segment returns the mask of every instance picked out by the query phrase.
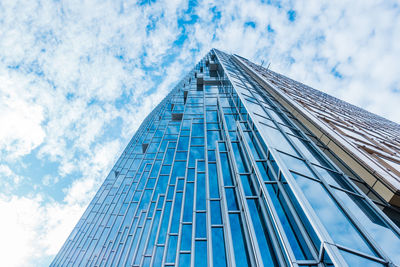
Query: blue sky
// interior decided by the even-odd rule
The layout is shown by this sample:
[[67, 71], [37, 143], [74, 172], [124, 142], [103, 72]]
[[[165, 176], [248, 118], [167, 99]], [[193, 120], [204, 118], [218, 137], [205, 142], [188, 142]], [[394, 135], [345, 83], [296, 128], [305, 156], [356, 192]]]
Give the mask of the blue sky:
[[0, 213], [2, 217], [0, 224], [0, 261], [2, 266], [35, 266], [48, 265], [65, 240], [109, 170], [144, 118], [192, 66], [213, 47], [246, 57], [257, 63], [271, 63], [271, 69], [400, 123], [400, 6], [394, 1], [196, 1], [76, 1], [3, 1], [0, 5]]

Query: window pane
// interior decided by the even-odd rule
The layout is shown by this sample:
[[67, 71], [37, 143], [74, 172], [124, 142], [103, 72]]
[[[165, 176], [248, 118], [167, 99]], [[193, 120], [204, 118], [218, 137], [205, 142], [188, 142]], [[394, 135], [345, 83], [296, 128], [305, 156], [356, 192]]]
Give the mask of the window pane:
[[214, 266], [226, 266], [226, 257], [225, 246], [223, 228], [212, 228], [212, 244], [213, 258], [213, 262]]
[[225, 189], [226, 195], [226, 199], [229, 212], [230, 211], [238, 210], [238, 205], [236, 199], [235, 193], [234, 192], [234, 188], [227, 188]]
[[195, 266], [207, 266], [207, 242], [205, 241], [196, 241], [195, 244]]
[[181, 245], [180, 250], [186, 251], [190, 251], [191, 250], [192, 232], [192, 225], [190, 224], [183, 224], [182, 227], [182, 231], [181, 236], [182, 234], [181, 241]]
[[288, 155], [283, 153], [279, 153], [279, 155], [282, 160], [285, 164], [288, 169], [313, 178], [316, 178], [311, 171], [304, 161]]
[[246, 243], [243, 231], [243, 227], [239, 216], [239, 214], [234, 213], [236, 214], [229, 214], [230, 225], [232, 238], [232, 241], [234, 249], [234, 253], [236, 264], [236, 266], [248, 266], [250, 265], [247, 251], [246, 247]]
[[177, 244], [177, 240], [178, 236], [169, 236], [168, 248], [167, 253], [166, 262], [171, 263], [175, 262], [176, 250]]
[[190, 266], [191, 258], [191, 254], [181, 253], [179, 259], [179, 266], [185, 267]]
[[278, 263], [276, 262], [275, 253], [272, 246], [271, 240], [270, 240], [268, 231], [265, 224], [263, 215], [262, 215], [260, 206], [257, 199], [248, 199], [248, 205], [253, 224], [259, 247], [262, 252], [261, 255], [263, 260], [264, 266], [278, 266]]
[[209, 166], [208, 170], [209, 180], [209, 185], [210, 197], [213, 198], [219, 198], [218, 180], [217, 173], [216, 165], [215, 163], [211, 163], [207, 166]]
[[215, 201], [210, 201], [211, 213], [211, 223], [214, 224], [222, 224], [222, 221], [220, 207], [220, 202], [217, 200], [213, 200]]
[[223, 177], [225, 187], [226, 186], [234, 185], [233, 184], [231, 169], [229, 163], [228, 158], [226, 153], [220, 153], [221, 166]]
[[339, 190], [335, 190], [339, 197], [349, 209], [352, 212], [368, 231], [369, 234], [374, 238], [377, 243], [384, 251], [396, 264], [400, 265], [400, 239], [386, 224], [376, 213], [364, 200], [359, 197], [349, 194]]
[[196, 238], [206, 238], [206, 213], [196, 213]]
[[290, 211], [288, 205], [283, 197], [282, 193], [278, 189], [277, 185], [270, 184], [266, 184], [267, 189], [270, 197], [272, 201], [278, 216], [281, 222], [291, 247], [295, 255], [296, 259], [304, 260], [305, 259], [313, 259], [307, 245], [302, 235], [299, 227], [296, 223], [294, 219], [293, 215]]
[[260, 130], [262, 136], [263, 136], [269, 141], [268, 143], [273, 147], [287, 153], [294, 155], [296, 155], [296, 153], [293, 148], [280, 131], [274, 128], [265, 125], [261, 123], [259, 125], [261, 126], [259, 130]]
[[313, 208], [316, 214], [319, 218], [334, 241], [339, 244], [372, 255], [376, 255], [370, 247], [355, 227], [345, 215], [343, 212], [332, 199], [326, 190], [320, 183], [292, 173], [303, 193]]
[[379, 263], [360, 256], [354, 254], [346, 251], [344, 250], [340, 250], [345, 260], [348, 264], [350, 266], [354, 266], [373, 267], [382, 267], [386, 265], [384, 265]]

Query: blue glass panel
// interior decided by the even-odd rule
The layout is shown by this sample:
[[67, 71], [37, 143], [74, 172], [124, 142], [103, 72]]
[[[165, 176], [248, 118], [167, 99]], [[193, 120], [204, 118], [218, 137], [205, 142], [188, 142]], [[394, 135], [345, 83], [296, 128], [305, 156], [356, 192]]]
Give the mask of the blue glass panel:
[[192, 126], [192, 136], [197, 137], [203, 137], [204, 135], [204, 125], [202, 124], [197, 124], [193, 123]]
[[345, 260], [348, 264], [350, 266], [354, 266], [373, 267], [380, 267], [387, 266], [382, 264], [360, 256], [354, 254], [346, 251], [344, 250], [340, 250]]
[[293, 175], [304, 194], [328, 232], [336, 243], [352, 248], [371, 255], [375, 255], [374, 251], [370, 247], [354, 226], [338, 207], [326, 190], [320, 183], [293, 173]]
[[224, 115], [226, 123], [226, 128], [229, 130], [235, 130], [236, 128], [236, 120], [234, 115], [226, 114]]
[[[318, 237], [308, 218], [304, 212], [296, 198], [290, 188], [286, 181], [283, 185], [288, 196], [289, 202], [290, 200], [295, 209], [307, 232], [307, 233], [313, 242], [315, 248], [319, 249], [320, 245], [321, 247], [321, 242]], [[284, 209], [285, 209], [287, 204], [285, 202], [281, 194], [275, 187], [275, 191], [276, 191]], [[292, 213], [288, 212], [287, 212], [289, 221], [291, 220]], [[297, 230], [297, 227], [294, 223], [294, 227], [293, 227], [295, 234]], [[302, 243], [302, 239], [298, 239], [301, 240], [298, 242]], [[307, 246], [301, 246], [300, 247], [304, 248]], [[288, 233], [288, 237], [290, 236]], [[273, 195], [272, 193], [271, 196]]]
[[244, 155], [243, 154], [240, 146], [239, 143], [235, 142], [231, 144], [233, 145], [232, 146], [238, 169], [239, 173], [249, 172], [248, 171], [248, 169], [245, 163]]
[[156, 188], [156, 193], [165, 193], [169, 177], [170, 176], [159, 176]]
[[252, 220], [260, 251], [262, 251], [261, 255], [263, 260], [264, 266], [278, 266], [276, 259], [275, 254], [269, 235], [268, 231], [265, 224], [263, 215], [262, 215], [260, 206], [257, 199], [249, 199], [247, 201], [250, 213]]
[[154, 188], [154, 187], [156, 180], [155, 178], [149, 178], [147, 181], [146, 188], [152, 188], [150, 189]]
[[190, 222], [192, 221], [193, 205], [193, 197], [194, 187], [194, 183], [188, 183], [186, 184], [185, 203], [183, 217], [183, 221], [186, 222]]
[[212, 228], [212, 244], [213, 258], [213, 262], [214, 266], [225, 266], [227, 265], [226, 258], [224, 235], [223, 228]]
[[223, 107], [229, 107], [231, 106], [229, 102], [228, 103], [228, 98], [224, 97], [220, 97], [219, 100], [219, 104]]
[[179, 257], [179, 266], [184, 267], [190, 266], [191, 260], [191, 254], [181, 253]]
[[189, 181], [194, 181], [195, 177], [195, 169], [193, 168], [188, 168], [187, 179]]
[[226, 194], [226, 198], [228, 209], [228, 210], [232, 211], [234, 210], [238, 210], [238, 206], [234, 190], [233, 188], [226, 188], [225, 190]]
[[199, 210], [205, 210], [206, 208], [206, 202], [205, 189], [206, 191], [205, 184], [205, 174], [203, 173], [198, 173], [197, 176], [197, 183], [196, 187], [197, 191], [196, 198], [196, 209]]
[[182, 179], [178, 179], [177, 184], [177, 191], [181, 191], [185, 188], [184, 187], [185, 180], [181, 178]]
[[216, 164], [214, 163], [209, 163], [208, 167], [209, 183], [209, 189], [210, 197], [213, 198], [219, 198], [218, 180], [217, 173]]
[[219, 134], [220, 136], [219, 131], [207, 131], [207, 148], [211, 149], [216, 147], [215, 146], [216, 141], [220, 139]]
[[157, 204], [157, 209], [161, 209], [163, 204], [165, 196], [164, 198], [164, 196], [160, 196]]
[[206, 238], [206, 225], [207, 227], [206, 218], [206, 213], [196, 213], [196, 238]]
[[173, 197], [175, 190], [175, 185], [169, 185], [168, 190], [167, 196], [167, 200], [172, 200], [173, 198]]
[[318, 179], [313, 174], [309, 168], [304, 161], [288, 155], [283, 153], [279, 153], [279, 156], [285, 164], [288, 169], [313, 178]]
[[207, 122], [218, 122], [218, 115], [217, 111], [206, 111], [206, 118]]
[[269, 142], [268, 143], [273, 147], [284, 152], [294, 155], [296, 155], [296, 153], [293, 148], [280, 131], [274, 128], [268, 126], [264, 124], [260, 123], [259, 125], [261, 126], [259, 130], [260, 130], [261, 135], [265, 137]]
[[147, 237], [148, 234], [150, 229], [151, 221], [150, 219], [147, 219], [145, 225], [139, 245], [137, 249], [137, 253], [134, 264], [139, 264], [142, 257], [143, 252], [145, 244], [146, 239], [144, 238], [143, 237], [143, 236]]
[[246, 131], [244, 133], [245, 140], [246, 140], [251, 152], [252, 152], [253, 157], [255, 160], [263, 158], [262, 153], [257, 144], [255, 139], [251, 133]]
[[195, 241], [195, 266], [207, 266], [207, 242], [205, 241]]
[[220, 202], [217, 200], [212, 200], [214, 201], [210, 201], [211, 217], [211, 224], [222, 224], [222, 221], [220, 207]]
[[182, 229], [181, 236], [182, 234], [181, 241], [181, 245], [180, 249], [184, 251], [189, 251], [191, 250], [192, 236], [192, 225], [190, 224], [184, 224], [182, 225]]
[[317, 166], [314, 166], [319, 175], [327, 182], [332, 185], [334, 185], [340, 188], [343, 188], [350, 191], [354, 191], [352, 187], [346, 182], [344, 177], [341, 175]]
[[175, 160], [186, 160], [187, 158], [187, 152], [177, 152], [175, 158]]
[[173, 215], [171, 224], [170, 233], [178, 233], [180, 218], [182, 203], [182, 194], [181, 192], [177, 192], [175, 198], [173, 213], [172, 213]]
[[156, 248], [156, 252], [154, 258], [154, 266], [161, 266], [162, 264], [162, 259], [164, 248], [165, 247], [161, 247], [157, 246]]
[[226, 147], [225, 143], [221, 142], [220, 143], [219, 141], [218, 146], [220, 152], [226, 151]]
[[175, 183], [177, 177], [184, 177], [186, 168], [186, 161], [176, 161], [174, 165], [173, 170], [171, 176], [171, 183]]
[[318, 154], [310, 144], [309, 142], [302, 140], [299, 139], [290, 135], [288, 135], [289, 137], [301, 151], [305, 158], [313, 163], [318, 164], [323, 166], [327, 166], [327, 162], [321, 158]]
[[187, 130], [190, 129], [191, 124], [191, 120], [185, 119], [187, 120], [183, 120], [182, 127], [182, 131], [183, 129]]
[[[168, 144], [168, 148], [173, 148], [173, 150], [176, 146], [176, 142], [174, 141], [169, 141]], [[175, 140], [177, 137], [175, 134], [174, 136], [175, 137], [171, 138]]]
[[250, 179], [250, 175], [240, 175], [242, 183], [244, 190], [244, 192], [246, 196], [252, 196], [256, 194], [255, 188], [253, 186]]
[[198, 147], [192, 147], [190, 148], [189, 163], [189, 167], [195, 167], [195, 163], [196, 159], [204, 159], [204, 147], [202, 146]]
[[190, 134], [190, 130], [181, 130], [181, 136], [189, 136]]
[[169, 218], [171, 207], [171, 202], [167, 201], [165, 204], [165, 206], [160, 229], [158, 240], [158, 244], [164, 244], [166, 237], [167, 230], [168, 226]]
[[172, 237], [170, 234], [169, 238], [167, 250], [166, 261], [167, 263], [171, 263], [175, 262], [176, 253], [177, 243], [178, 236], [173, 235]]
[[191, 141], [191, 145], [204, 145], [204, 138], [200, 137], [202, 138], [194, 137], [192, 137]]
[[173, 160], [175, 149], [171, 148], [169, 149], [167, 149], [166, 155], [164, 160], [164, 164], [171, 164]]
[[232, 177], [231, 170], [229, 163], [228, 158], [226, 153], [220, 153], [221, 166], [224, 183], [225, 186], [228, 186], [233, 185], [233, 181]]
[[147, 267], [150, 266], [151, 260], [151, 258], [149, 257], [145, 257], [143, 263], [143, 267]]
[[166, 130], [166, 134], [177, 134], [179, 131], [180, 125], [169, 125]]
[[161, 170], [160, 174], [163, 175], [168, 175], [170, 174], [171, 166], [172, 165], [163, 165], [161, 169]]
[[155, 239], [156, 237], [159, 220], [161, 212], [162, 211], [156, 211], [156, 212], [150, 235], [147, 248], [146, 249], [146, 254], [151, 254], [152, 250], [153, 252], [153, 247], [155, 243]]
[[256, 164], [260, 173], [261, 177], [264, 181], [270, 181], [275, 180], [270, 172], [267, 172], [268, 168], [269, 168], [267, 163], [265, 162], [256, 162]]
[[208, 150], [208, 161], [216, 161], [216, 159], [215, 150]]
[[232, 242], [234, 249], [234, 254], [235, 258], [236, 266], [250, 266], [250, 264], [246, 247], [246, 243], [243, 231], [243, 227], [239, 216], [241, 215], [234, 213], [236, 214], [229, 214], [230, 225], [232, 238]]
[[219, 128], [219, 124], [217, 123], [207, 123], [206, 126], [207, 126], [207, 130], [218, 130]]
[[190, 137], [182, 136], [181, 136], [178, 143], [178, 148], [176, 149], [181, 150], [188, 150], [189, 138]]
[[287, 119], [284, 119], [282, 115], [279, 114], [275, 111], [271, 109], [268, 109], [270, 116], [276, 121], [282, 124], [288, 124], [286, 120]]
[[359, 197], [349, 194], [339, 190], [335, 190], [339, 198], [343, 201], [346, 206], [357, 218], [368, 231], [369, 234], [374, 238], [377, 243], [384, 251], [394, 262], [396, 264], [400, 265], [400, 239], [398, 235], [390, 228], [387, 225], [377, 214], [364, 200]]
[[198, 161], [197, 164], [197, 171], [200, 172], [205, 172], [205, 161]]
[[267, 116], [268, 116], [262, 108], [260, 104], [257, 103], [257, 100], [246, 97], [245, 98], [245, 103], [248, 108], [253, 112], [255, 112], [262, 115]]

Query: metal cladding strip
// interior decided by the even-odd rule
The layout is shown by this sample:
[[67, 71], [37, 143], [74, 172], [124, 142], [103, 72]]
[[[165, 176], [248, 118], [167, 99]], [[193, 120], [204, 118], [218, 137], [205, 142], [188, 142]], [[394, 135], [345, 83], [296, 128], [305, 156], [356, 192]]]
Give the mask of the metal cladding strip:
[[[264, 78], [241, 59], [237, 56], [233, 55], [236, 61], [248, 71], [250, 75], [254, 76], [266, 84], [288, 104], [306, 119], [315, 127], [337, 145], [363, 168], [378, 180], [384, 183], [393, 194], [400, 192], [400, 182], [395, 179], [391, 176], [380, 166], [360, 152], [347, 140], [337, 133], [322, 124], [322, 122], [311, 113], [278, 89]], [[388, 198], [383, 196], [386, 200]]]
[[[319, 238], [325, 249], [332, 261], [336, 266], [348, 266], [346, 262], [340, 253], [336, 246], [328, 245], [334, 243], [332, 239], [322, 224], [306, 199], [304, 195], [300, 189], [295, 182], [292, 176], [278, 156], [276, 151], [272, 147], [269, 143], [265, 136], [261, 135], [262, 139], [270, 150], [270, 152], [276, 161], [279, 167], [282, 171], [287, 180], [289, 185], [297, 199], [298, 199], [302, 209], [310, 220], [311, 225], [315, 230]], [[246, 101], [241, 94], [241, 89], [236, 86], [233, 82], [232, 84], [237, 92], [239, 97], [249, 114], [257, 128], [261, 128], [258, 122], [251, 111], [246, 105]], [[232, 80], [230, 73], [225, 66], [221, 57], [223, 56], [222, 52], [215, 50], [218, 58], [224, 70], [230, 81]]]

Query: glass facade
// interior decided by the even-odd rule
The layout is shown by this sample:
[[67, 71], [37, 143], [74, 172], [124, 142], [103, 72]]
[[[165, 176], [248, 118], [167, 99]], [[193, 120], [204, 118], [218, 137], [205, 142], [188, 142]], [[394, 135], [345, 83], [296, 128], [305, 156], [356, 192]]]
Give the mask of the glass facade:
[[335, 162], [348, 177], [390, 217], [400, 226], [400, 125], [336, 98], [251, 62], [236, 55], [235, 58], [252, 76], [263, 84], [265, 89], [271, 93], [278, 101], [288, 108], [295, 117], [308, 127], [302, 131], [313, 133], [312, 139], [317, 140], [316, 144]]
[[272, 266], [377, 266], [400, 265], [400, 242], [399, 229], [312, 140], [311, 134], [302, 129], [303, 125], [282, 105], [242, 66], [238, 57], [213, 49], [195, 67], [147, 117], [115, 165], [78, 223], [54, 260], [51, 266]]

